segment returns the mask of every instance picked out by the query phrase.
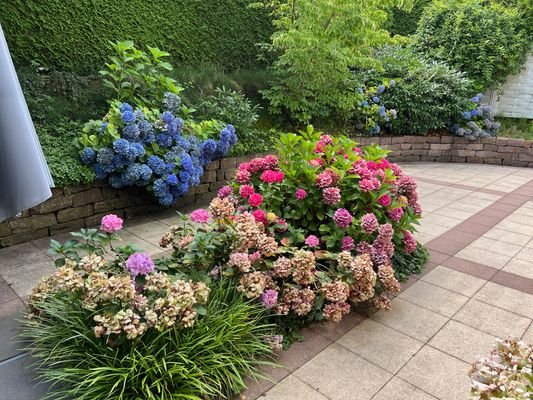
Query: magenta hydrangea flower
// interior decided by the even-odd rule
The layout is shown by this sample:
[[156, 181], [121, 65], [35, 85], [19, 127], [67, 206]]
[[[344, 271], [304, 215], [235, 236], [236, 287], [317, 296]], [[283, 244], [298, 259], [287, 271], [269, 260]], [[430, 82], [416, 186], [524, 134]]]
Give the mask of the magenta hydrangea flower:
[[262, 305], [266, 308], [273, 308], [277, 303], [278, 296], [278, 292], [276, 290], [268, 289], [262, 293], [261, 297], [261, 301]]
[[260, 194], [256, 193], [254, 193], [249, 196], [248, 201], [251, 207], [257, 207], [261, 205], [263, 200], [263, 198]]
[[335, 213], [334, 216], [334, 220], [337, 225], [341, 228], [346, 228], [350, 225], [353, 220], [353, 218], [349, 211], [343, 208], [339, 208]]
[[339, 188], [334, 187], [331, 187], [323, 189], [322, 198], [324, 203], [328, 205], [333, 205], [339, 203], [341, 199], [341, 193]]
[[404, 235], [403, 242], [405, 251], [409, 254], [416, 250], [417, 246], [417, 244], [416, 240], [412, 234], [408, 231], [404, 231]]
[[376, 217], [373, 213], [368, 213], [364, 215], [363, 215], [361, 219], [361, 226], [364, 232], [369, 234], [375, 231], [378, 227], [378, 221]]
[[386, 207], [390, 205], [391, 201], [390, 195], [386, 194], [382, 196], [377, 200], [378, 203], [384, 207]]
[[307, 192], [303, 189], [300, 188], [295, 191], [295, 196], [297, 200], [302, 200], [306, 198], [307, 196]]
[[209, 219], [209, 212], [204, 209], [198, 209], [194, 211], [193, 211], [190, 216], [192, 221], [198, 223], [207, 223]]
[[392, 209], [388, 213], [389, 217], [394, 221], [397, 222], [401, 219], [404, 213], [403, 209], [400, 207]]
[[260, 178], [263, 182], [268, 183], [279, 183], [283, 181], [284, 177], [284, 173], [280, 171], [266, 170], [261, 174]]
[[230, 186], [227, 185], [222, 187], [218, 190], [217, 195], [219, 198], [223, 198], [227, 197], [233, 193], [233, 188]]
[[373, 177], [369, 179], [362, 179], [359, 184], [360, 184], [361, 190], [365, 191], [365, 192], [369, 191], [378, 190], [381, 185], [380, 181], [377, 178]]
[[132, 276], [142, 275], [146, 275], [154, 270], [154, 265], [153, 261], [149, 255], [145, 253], [135, 253], [130, 256], [126, 262], [126, 267]]
[[245, 184], [249, 183], [251, 179], [251, 173], [247, 170], [243, 169], [239, 169], [236, 173], [235, 175], [235, 179], [238, 183]]
[[253, 186], [249, 185], [242, 185], [239, 189], [239, 195], [243, 198], [247, 198], [254, 193], [255, 193]]
[[123, 226], [123, 221], [121, 218], [114, 214], [108, 214], [102, 218], [101, 223], [100, 230], [107, 233], [114, 233], [121, 230]]
[[317, 247], [319, 246], [320, 242], [319, 238], [317, 236], [313, 235], [309, 235], [305, 240], [305, 244], [312, 248]]
[[352, 251], [355, 247], [354, 239], [353, 238], [349, 236], [345, 236], [342, 240], [341, 247], [342, 251]]
[[333, 185], [333, 178], [329, 171], [325, 171], [319, 174], [318, 174], [315, 180], [316, 187], [323, 188], [329, 187]]

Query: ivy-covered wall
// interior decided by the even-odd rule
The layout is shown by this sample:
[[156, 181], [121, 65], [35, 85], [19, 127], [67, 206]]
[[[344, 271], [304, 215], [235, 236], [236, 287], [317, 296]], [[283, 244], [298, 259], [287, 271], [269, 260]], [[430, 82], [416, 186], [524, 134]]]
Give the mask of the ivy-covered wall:
[[95, 72], [101, 68], [110, 52], [109, 41], [132, 39], [139, 44], [144, 44], [158, 47], [171, 53], [175, 65], [183, 64], [196, 65], [206, 62], [221, 66], [226, 69], [246, 68], [256, 64], [257, 43], [267, 40], [272, 30], [269, 18], [264, 11], [247, 7], [251, 0], [0, 0], [0, 23], [5, 33], [13, 57], [17, 65], [24, 65], [34, 60], [46, 66], [79, 73]]

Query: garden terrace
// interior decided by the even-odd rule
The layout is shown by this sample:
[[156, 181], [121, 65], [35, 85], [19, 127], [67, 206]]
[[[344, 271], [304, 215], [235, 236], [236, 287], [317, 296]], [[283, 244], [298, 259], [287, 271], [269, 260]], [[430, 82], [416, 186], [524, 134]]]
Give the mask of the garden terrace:
[[[533, 342], [533, 277], [530, 261], [533, 254], [533, 169], [475, 164], [403, 163], [404, 171], [417, 179], [424, 215], [416, 237], [429, 248], [431, 255], [425, 270], [402, 285], [402, 291], [392, 302], [393, 311], [364, 314], [352, 313], [339, 324], [315, 324], [303, 331], [304, 342], [294, 344], [290, 350], [280, 354], [280, 361], [286, 368], [271, 370], [275, 383], [264, 381], [253, 383], [245, 394], [248, 399], [263, 398], [277, 400], [330, 400], [351, 399], [357, 393], [357, 399], [434, 400], [462, 399], [468, 397], [469, 385], [468, 370], [476, 356], [487, 354], [495, 337], [515, 336]], [[17, 320], [31, 289], [44, 274], [53, 271], [52, 259], [46, 252], [48, 237], [0, 250], [0, 299], [0, 332], [4, 338], [12, 337], [18, 329]], [[0, 349], [0, 389], [6, 399], [32, 400], [47, 390], [44, 385], [33, 386], [31, 370], [27, 369], [28, 359], [11, 340], [3, 340]], [[158, 243], [161, 235], [177, 220], [172, 212], [166, 211], [146, 217], [137, 216], [126, 222], [124, 239], [137, 244], [151, 254], [161, 253]], [[65, 234], [53, 236], [60, 240], [67, 238]]]

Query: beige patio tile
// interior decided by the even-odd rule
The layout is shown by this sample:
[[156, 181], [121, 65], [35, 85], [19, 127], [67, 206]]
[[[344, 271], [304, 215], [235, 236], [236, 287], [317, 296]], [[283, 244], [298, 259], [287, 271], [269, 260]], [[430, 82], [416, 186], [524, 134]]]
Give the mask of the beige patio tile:
[[504, 230], [508, 231], [522, 234], [526, 235], [533, 236], [533, 225], [527, 225], [511, 221], [507, 219], [505, 219], [496, 225], [495, 227]]
[[376, 395], [372, 400], [434, 400], [435, 398], [410, 384], [396, 377], [393, 377]]
[[499, 240], [493, 239], [486, 237], [480, 237], [480, 238], [471, 243], [470, 246], [488, 251], [509, 257], [513, 257], [522, 250], [522, 246], [505, 242]]
[[525, 247], [516, 255], [516, 259], [519, 259], [531, 262], [533, 262], [533, 248], [531, 247]]
[[477, 300], [472, 299], [452, 318], [464, 324], [497, 337], [504, 337], [511, 336], [520, 337], [531, 323], [531, 319], [519, 315]]
[[474, 215], [474, 212], [468, 211], [464, 211], [456, 208], [450, 205], [447, 206], [439, 209], [433, 213], [441, 216], [445, 216], [460, 220], [465, 220]]
[[504, 220], [507, 221], [514, 222], [522, 225], [526, 225], [530, 226], [533, 225], [533, 216], [527, 216], [522, 214], [516, 213], [514, 213], [510, 215]]
[[293, 373], [297, 377], [332, 400], [352, 400], [356, 398], [360, 400], [370, 399], [392, 377], [390, 373], [372, 364], [341, 346], [334, 343]]
[[396, 373], [423, 345], [423, 343], [371, 319], [367, 319], [338, 340], [337, 343], [345, 347], [364, 358], [392, 373]]
[[417, 241], [418, 241], [422, 244], [425, 244], [434, 239], [438, 235], [434, 235], [422, 232], [415, 232], [414, 235]]
[[445, 216], [436, 214], [432, 214], [424, 217], [423, 221], [431, 224], [441, 226], [449, 229], [454, 227], [461, 223], [462, 219], [453, 218], [449, 216]]
[[472, 215], [478, 212], [484, 208], [486, 208], [483, 206], [475, 203], [465, 202], [467, 203], [461, 202], [454, 202], [447, 206], [447, 208], [452, 208], [459, 211], [471, 213], [471, 215]]
[[522, 276], [529, 279], [533, 279], [533, 259], [526, 260], [517, 258], [513, 258], [515, 259], [510, 260], [508, 264], [501, 270], [511, 273]]
[[158, 235], [163, 235], [168, 229], [168, 225], [165, 224], [158, 221], [151, 221], [153, 222], [144, 223], [137, 225], [133, 225], [126, 228], [125, 230], [143, 239], [144, 238], [153, 236]]
[[533, 344], [533, 324], [531, 324], [524, 334], [521, 340], [528, 344]]
[[398, 374], [398, 377], [442, 400], [464, 400], [469, 397], [470, 387], [470, 380], [468, 376], [470, 365], [429, 346], [424, 346], [415, 356]]
[[458, 358], [468, 363], [471, 363], [481, 356], [490, 353], [493, 344], [495, 340], [494, 336], [478, 330], [458, 322], [451, 320], [432, 338], [429, 344], [434, 347]]
[[454, 270], [442, 266], [438, 266], [422, 278], [422, 280], [432, 284], [452, 291], [469, 297], [473, 296], [475, 292], [481, 288], [486, 281], [482, 279]]
[[448, 231], [448, 228], [445, 227], [440, 225], [432, 224], [422, 219], [420, 225], [416, 227], [418, 231], [423, 233], [430, 234], [438, 236]]
[[508, 231], [497, 228], [492, 228], [482, 236], [489, 238], [501, 241], [502, 242], [513, 244], [521, 246], [525, 246], [531, 239], [531, 236], [513, 232]]
[[533, 318], [533, 295], [532, 295], [494, 283], [489, 282], [473, 297], [476, 299], [524, 316], [529, 318]]
[[450, 317], [454, 314], [468, 301], [468, 297], [459, 294], [422, 281], [418, 281], [413, 285], [399, 295], [398, 297], [445, 316]]
[[533, 217], [533, 209], [531, 206], [527, 205], [528, 206], [523, 206], [518, 209], [514, 212], [514, 214], [527, 216], [529, 217]]
[[371, 318], [403, 333], [424, 342], [428, 341], [448, 320], [446, 317], [413, 304], [399, 298], [392, 300], [392, 311], [380, 311], [372, 316]]
[[510, 257], [499, 254], [472, 246], [468, 246], [455, 255], [457, 257], [462, 258], [468, 260], [487, 266], [498, 269], [501, 269], [512, 258]]
[[293, 375], [289, 375], [265, 394], [261, 399], [276, 400], [327, 400], [327, 398]]

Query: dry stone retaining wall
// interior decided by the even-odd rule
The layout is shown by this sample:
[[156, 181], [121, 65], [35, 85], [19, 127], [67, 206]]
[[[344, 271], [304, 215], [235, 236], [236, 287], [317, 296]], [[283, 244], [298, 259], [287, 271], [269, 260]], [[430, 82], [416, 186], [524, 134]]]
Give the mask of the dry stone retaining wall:
[[[52, 189], [53, 196], [43, 203], [31, 209], [25, 211], [18, 217], [0, 223], [0, 247], [5, 247], [20, 243], [61, 233], [75, 231], [85, 227], [96, 227], [104, 215], [112, 213], [124, 218], [150, 213], [164, 208], [143, 188], [132, 187], [121, 189], [115, 189], [108, 186], [105, 182], [100, 181], [89, 185], [73, 186]], [[192, 188], [187, 195], [179, 199], [175, 207], [179, 208], [197, 203], [202, 204], [210, 200], [225, 183], [233, 178], [235, 169], [238, 164], [249, 160], [252, 156], [238, 158], [226, 158], [212, 162], [206, 169], [202, 177], [201, 184]]]

